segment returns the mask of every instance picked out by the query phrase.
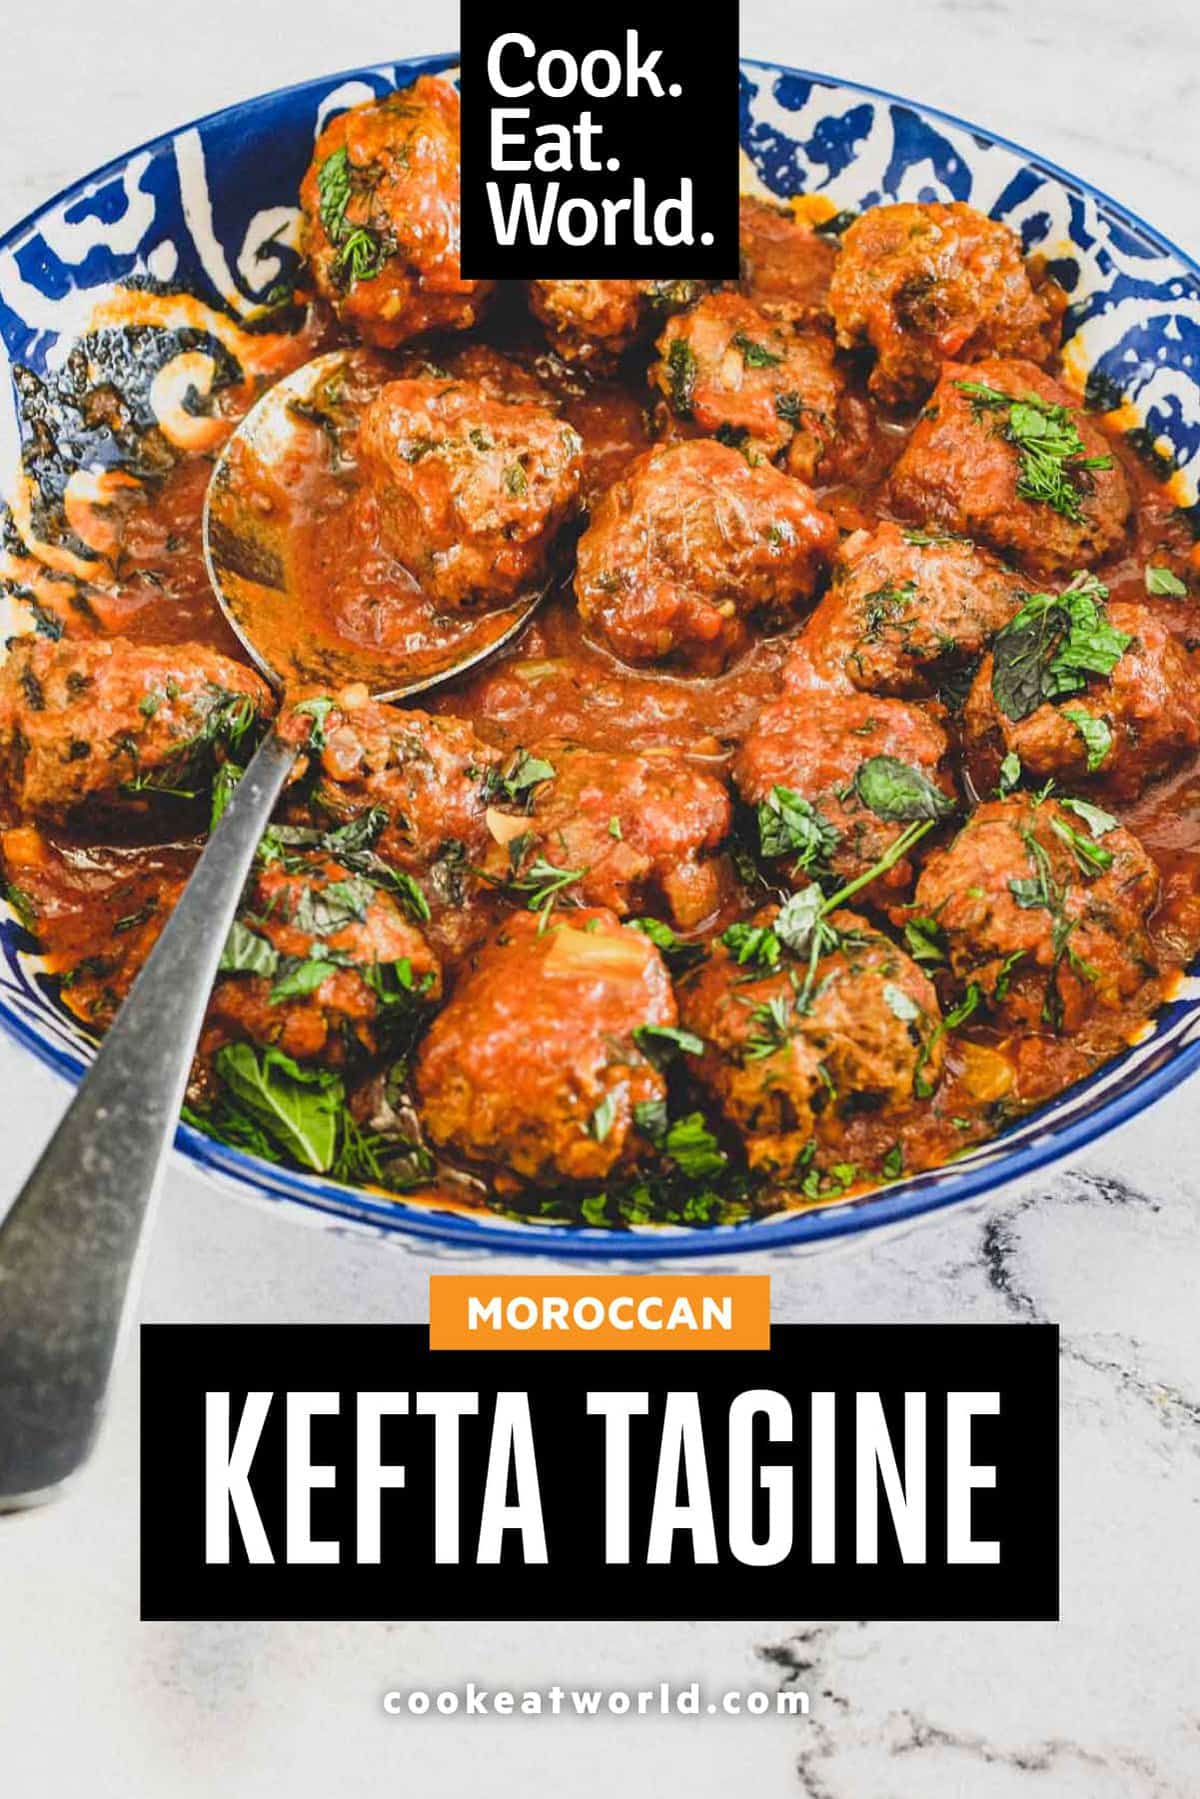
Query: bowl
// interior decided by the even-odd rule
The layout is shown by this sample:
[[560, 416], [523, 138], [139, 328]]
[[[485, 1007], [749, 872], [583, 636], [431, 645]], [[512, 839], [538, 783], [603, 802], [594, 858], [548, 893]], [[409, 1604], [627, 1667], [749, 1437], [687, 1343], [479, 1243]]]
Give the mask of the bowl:
[[[1042, 251], [1069, 297], [1064, 361], [1071, 381], [1120, 388], [1146, 441], [1173, 458], [1181, 506], [1194, 508], [1200, 465], [1200, 268], [1159, 233], [1085, 182], [1028, 151], [940, 111], [883, 92], [805, 71], [748, 61], [741, 65], [740, 137], [744, 188], [766, 194], [821, 193], [840, 211], [892, 200], [962, 200], [1010, 223], [1028, 251]], [[58, 370], [108, 285], [135, 279], [196, 296], [235, 321], [253, 311], [296, 260], [298, 188], [315, 136], [331, 113], [455, 64], [448, 55], [349, 71], [285, 88], [221, 111], [142, 145], [50, 200], [0, 239], [0, 493], [9, 493], [20, 450], [13, 373], [20, 366], [44, 378]], [[1166, 1094], [1200, 1064], [1200, 981], [1190, 974], [1137, 1045], [993, 1141], [950, 1165], [848, 1201], [732, 1226], [628, 1230], [514, 1224], [490, 1213], [445, 1209], [340, 1187], [326, 1179], [275, 1167], [180, 1125], [175, 1146], [191, 1165], [226, 1186], [325, 1223], [474, 1252], [495, 1251], [629, 1260], [805, 1248], [896, 1226], [988, 1194], [1088, 1144]], [[0, 1024], [31, 1053], [74, 1082], [81, 1077], [94, 1046], [64, 1006], [17, 915], [0, 907]]]

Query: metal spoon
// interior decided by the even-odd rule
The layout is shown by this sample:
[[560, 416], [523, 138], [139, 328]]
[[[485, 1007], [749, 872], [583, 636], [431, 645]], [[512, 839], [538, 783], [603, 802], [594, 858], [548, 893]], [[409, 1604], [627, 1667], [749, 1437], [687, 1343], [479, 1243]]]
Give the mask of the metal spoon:
[[[251, 761], [160, 937], [49, 1144], [0, 1226], [0, 1510], [35, 1505], [52, 1496], [86, 1461], [98, 1430], [108, 1381], [136, 1282], [147, 1219], [158, 1190], [220, 955], [263, 831], [297, 754], [271, 730]], [[401, 699], [446, 681], [495, 653], [517, 633], [548, 591], [545, 587], [504, 611], [485, 614], [417, 678], [407, 681], [380, 655], [329, 639], [281, 668], [265, 658], [255, 640], [255, 618], [275, 617], [290, 603], [286, 523], [250, 505], [243, 475], [283, 453], [295, 428], [289, 408], [334, 374], [346, 351], [308, 363], [265, 393], [234, 433], [212, 473], [203, 516], [206, 564], [218, 602], [257, 665], [276, 687], [300, 680], [332, 685], [363, 680], [377, 699]]]

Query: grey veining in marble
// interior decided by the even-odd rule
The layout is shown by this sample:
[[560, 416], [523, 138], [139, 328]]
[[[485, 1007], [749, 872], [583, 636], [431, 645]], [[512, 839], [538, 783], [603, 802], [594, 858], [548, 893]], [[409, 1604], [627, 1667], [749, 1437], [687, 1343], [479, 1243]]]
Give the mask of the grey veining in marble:
[[[884, 1244], [772, 1265], [775, 1316], [788, 1320], [1058, 1321], [1063, 1329], [1062, 1621], [1056, 1625], [821, 1624], [804, 1621], [804, 1592], [779, 1591], [779, 1619], [734, 1625], [140, 1625], [137, 1620], [136, 1362], [123, 1366], [107, 1431], [85, 1486], [59, 1507], [0, 1525], [0, 1781], [13, 1795], [107, 1799], [419, 1794], [421, 1799], [532, 1795], [788, 1799], [1194, 1799], [1200, 1792], [1200, 1361], [1196, 1327], [1200, 1269], [1199, 1084], [1193, 1084], [1035, 1186]], [[902, 8], [877, 0], [742, 0], [745, 51], [837, 73], [925, 99], [979, 121], [1089, 176], [1193, 250], [1200, 251], [1200, 10], [1183, 0], [911, 0]], [[9, 37], [0, 134], [0, 224], [133, 142], [245, 94], [320, 71], [448, 45], [454, 17], [377, 0], [187, 7], [127, 0], [117, 9], [46, 0]], [[161, 1207], [141, 1307], [155, 1320], [385, 1320], [424, 1317], [429, 1256], [314, 1229], [208, 1188], [176, 1165]], [[637, 1684], [696, 1677], [711, 1686], [799, 1685], [811, 1694], [808, 1720], [493, 1720], [472, 1725], [385, 1720], [377, 1700], [388, 1686], [468, 1679], [494, 1684]], [[16, 1188], [66, 1099], [56, 1080], [0, 1040], [5, 1192]]]

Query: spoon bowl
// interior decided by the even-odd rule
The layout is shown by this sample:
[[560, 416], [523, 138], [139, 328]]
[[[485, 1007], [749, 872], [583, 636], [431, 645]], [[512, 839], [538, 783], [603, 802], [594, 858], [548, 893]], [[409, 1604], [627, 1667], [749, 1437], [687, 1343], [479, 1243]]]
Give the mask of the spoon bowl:
[[375, 699], [386, 702], [416, 695], [474, 667], [514, 639], [550, 589], [548, 582], [504, 608], [442, 621], [441, 641], [422, 648], [407, 667], [398, 653], [340, 635], [335, 621], [303, 602], [295, 549], [299, 503], [287, 473], [303, 454], [303, 436], [320, 398], [337, 378], [363, 370], [363, 352], [339, 349], [309, 360], [267, 390], [239, 424], [215, 462], [203, 512], [203, 551], [214, 596], [256, 667], [277, 688], [365, 684]]

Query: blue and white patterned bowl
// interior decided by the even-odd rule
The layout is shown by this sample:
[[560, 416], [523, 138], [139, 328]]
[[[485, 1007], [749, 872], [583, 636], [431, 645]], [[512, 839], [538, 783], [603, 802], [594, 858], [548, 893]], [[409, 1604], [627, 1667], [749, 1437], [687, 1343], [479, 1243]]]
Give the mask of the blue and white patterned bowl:
[[[1200, 465], [1200, 269], [1161, 235], [1075, 176], [961, 121], [884, 93], [794, 70], [747, 62], [742, 69], [741, 137], [744, 187], [766, 193], [821, 192], [841, 211], [890, 200], [965, 200], [1011, 223], [1029, 250], [1042, 250], [1068, 294], [1066, 368], [1075, 385], [1126, 395], [1145, 441], [1173, 459], [1180, 505], [1194, 508]], [[137, 278], [186, 290], [231, 322], [247, 316], [296, 261], [297, 191], [315, 136], [330, 113], [454, 64], [448, 56], [358, 70], [292, 87], [225, 110], [143, 146], [57, 197], [0, 239], [0, 492], [9, 494], [19, 461], [20, 433], [10, 370], [20, 364], [51, 381], [108, 285]], [[190, 1162], [225, 1184], [326, 1220], [459, 1247], [589, 1257], [650, 1258], [806, 1246], [899, 1223], [985, 1194], [1086, 1144], [1168, 1092], [1200, 1063], [1200, 981], [1190, 977], [1138, 1046], [994, 1143], [948, 1167], [836, 1206], [712, 1230], [611, 1231], [518, 1225], [487, 1215], [445, 1211], [347, 1190], [320, 1178], [279, 1169], [180, 1127], [176, 1146]], [[7, 909], [0, 918], [0, 1023], [28, 1049], [73, 1081], [84, 1071], [92, 1045], [63, 1008], [20, 921]]]

